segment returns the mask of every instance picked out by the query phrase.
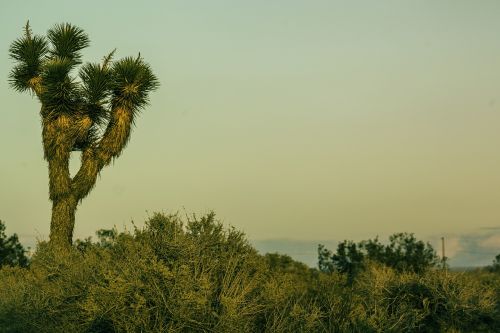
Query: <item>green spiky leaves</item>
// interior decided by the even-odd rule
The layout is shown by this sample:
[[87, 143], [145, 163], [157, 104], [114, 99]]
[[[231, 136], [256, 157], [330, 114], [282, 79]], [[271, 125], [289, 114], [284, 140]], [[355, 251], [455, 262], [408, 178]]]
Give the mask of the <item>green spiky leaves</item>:
[[48, 120], [64, 115], [78, 127], [83, 118], [91, 124], [85, 123], [87, 133], [79, 133], [78, 148], [82, 148], [98, 141], [111, 120], [111, 115], [114, 108], [124, 108], [130, 116], [132, 122], [134, 114], [148, 104], [148, 94], [158, 87], [158, 80], [147, 63], [139, 56], [135, 58], [129, 57], [113, 62], [114, 51], [105, 56], [101, 64], [87, 63], [81, 66], [78, 72], [79, 79], [72, 74], [75, 67], [81, 63], [81, 50], [89, 45], [89, 38], [83, 30], [68, 23], [54, 25], [49, 31], [46, 38], [33, 35], [27, 23], [23, 37], [13, 42], [9, 51], [11, 58], [15, 60], [16, 64], [10, 75], [9, 81], [15, 90], [22, 91], [31, 90], [35, 92], [42, 104], [41, 117]]
[[108, 118], [108, 112], [106, 109], [108, 98], [110, 94], [111, 78], [111, 72], [107, 67], [97, 64], [87, 63], [80, 68], [79, 75], [82, 81], [82, 94], [85, 104], [85, 108], [89, 116], [97, 124], [102, 126]]
[[105, 57], [102, 64], [87, 63], [80, 68], [79, 75], [82, 83], [77, 82], [71, 75], [72, 68], [81, 63], [81, 50], [89, 45], [89, 38], [83, 30], [68, 23], [54, 25], [47, 33], [47, 40], [43, 37], [33, 36], [27, 23], [25, 34], [11, 45], [10, 55], [17, 63], [10, 75], [9, 79], [13, 88], [19, 91], [24, 91], [31, 88], [37, 93], [47, 113], [53, 115], [59, 113], [86, 113], [97, 125], [101, 126], [109, 119], [110, 107], [124, 107], [134, 113], [147, 105], [149, 93], [158, 87], [158, 81], [148, 64], [144, 62], [140, 55], [136, 58], [128, 57], [112, 63], [112, 58], [114, 51]]
[[12, 70], [9, 76], [9, 83], [17, 91], [23, 92], [31, 88], [32, 89], [36, 90], [39, 84], [39, 80], [38, 78], [43, 60], [48, 51], [48, 46], [45, 38], [36, 35], [32, 35], [29, 23], [27, 23], [25, 29], [25, 35], [15, 41], [11, 44], [8, 55], [18, 63]]
[[43, 91], [39, 98], [44, 106], [44, 116], [49, 116], [54, 117], [61, 114], [73, 114], [79, 111], [81, 98], [79, 95], [79, 88], [76, 82], [71, 78], [69, 74], [73, 66], [73, 62], [67, 58], [58, 58], [54, 59], [46, 60], [41, 77], [43, 84]]
[[28, 22], [26, 25], [24, 36], [14, 41], [11, 45], [9, 51], [9, 56], [17, 62], [9, 76], [9, 82], [14, 89], [22, 92], [32, 88], [37, 93], [41, 93], [41, 80], [42, 72], [46, 69], [45, 63], [56, 60], [67, 62], [72, 66], [81, 63], [81, 56], [80, 51], [89, 45], [89, 39], [82, 29], [78, 28], [67, 23], [56, 25], [48, 31], [47, 36], [50, 45], [44, 37], [33, 35]]
[[52, 45], [50, 52], [50, 56], [53, 58], [64, 58], [68, 59], [74, 63], [77, 64], [81, 63], [81, 50], [89, 45], [89, 39], [87, 35], [83, 30], [68, 23], [65, 23], [56, 25], [48, 31], [47, 36]]
[[149, 100], [148, 97], [150, 92], [154, 90], [158, 87], [159, 83], [156, 77], [152, 72], [150, 67], [139, 55], [137, 58], [127, 57], [114, 63], [112, 70], [112, 104], [117, 106], [124, 107], [134, 112], [139, 110], [147, 105]]

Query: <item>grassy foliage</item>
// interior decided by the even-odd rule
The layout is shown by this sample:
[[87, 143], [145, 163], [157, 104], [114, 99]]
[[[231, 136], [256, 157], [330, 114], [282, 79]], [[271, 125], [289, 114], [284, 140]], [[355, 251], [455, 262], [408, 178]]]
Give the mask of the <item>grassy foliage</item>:
[[58, 252], [40, 243], [29, 268], [3, 267], [0, 271], [0, 332], [421, 332], [449, 332], [492, 331], [500, 324], [498, 300], [500, 280], [498, 275], [482, 271], [481, 275], [461, 274], [431, 269], [421, 273], [401, 272], [378, 263], [367, 263], [353, 283], [348, 283], [347, 274], [322, 272], [308, 267], [284, 255], [275, 254], [259, 255], [240, 231], [224, 228], [212, 214], [183, 221], [179, 216], [156, 214], [147, 221], [145, 227], [131, 232], [101, 231], [97, 243], [89, 239], [77, 242], [69, 252]]

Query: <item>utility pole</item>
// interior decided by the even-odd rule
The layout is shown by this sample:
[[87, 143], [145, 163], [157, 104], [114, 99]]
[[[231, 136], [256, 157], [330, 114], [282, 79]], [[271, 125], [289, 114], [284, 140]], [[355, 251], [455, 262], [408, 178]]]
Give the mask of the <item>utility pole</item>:
[[444, 271], [446, 268], [446, 259], [447, 259], [445, 255], [445, 241], [444, 237], [441, 237], [442, 243], [442, 267]]

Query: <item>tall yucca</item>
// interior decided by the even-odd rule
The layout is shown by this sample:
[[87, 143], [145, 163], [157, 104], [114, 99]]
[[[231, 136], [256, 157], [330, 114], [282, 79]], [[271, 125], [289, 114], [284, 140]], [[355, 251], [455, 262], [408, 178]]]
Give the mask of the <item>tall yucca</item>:
[[[14, 41], [9, 50], [10, 56], [16, 63], [10, 74], [9, 81], [13, 89], [22, 92], [29, 91], [38, 97], [41, 105], [42, 138], [45, 158], [48, 162], [49, 174], [49, 197], [53, 204], [50, 233], [50, 243], [59, 246], [69, 246], [72, 242], [76, 208], [80, 201], [87, 196], [95, 184], [98, 175], [102, 168], [119, 156], [129, 140], [133, 123], [139, 111], [147, 105], [149, 93], [158, 87], [158, 80], [147, 63], [140, 57], [129, 57], [113, 62], [113, 51], [103, 59], [103, 63], [90, 63], [82, 64], [80, 51], [89, 45], [89, 39], [83, 30], [68, 23], [56, 25], [49, 30], [46, 37], [33, 35], [28, 22], [21, 37]], [[70, 177], [69, 166], [70, 155], [72, 151], [82, 151], [80, 169], [74, 177]], [[72, 73], [80, 65], [78, 73], [79, 81]]]

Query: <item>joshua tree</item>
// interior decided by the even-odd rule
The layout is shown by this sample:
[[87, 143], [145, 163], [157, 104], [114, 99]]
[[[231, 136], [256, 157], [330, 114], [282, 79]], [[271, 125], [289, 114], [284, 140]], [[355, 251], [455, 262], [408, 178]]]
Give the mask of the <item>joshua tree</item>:
[[[148, 94], [158, 87], [158, 82], [149, 65], [145, 63], [141, 57], [128, 57], [112, 62], [114, 51], [107, 55], [100, 64], [94, 63], [82, 64], [80, 51], [89, 45], [89, 39], [83, 30], [68, 23], [56, 25], [48, 31], [46, 37], [33, 35], [28, 22], [24, 31], [24, 35], [12, 43], [9, 50], [10, 56], [16, 63], [9, 76], [10, 85], [16, 90], [22, 92], [28, 91], [37, 97], [41, 104], [41, 117], [44, 158], [48, 162], [49, 176], [49, 197], [52, 202], [52, 213], [50, 231], [50, 244], [60, 246], [68, 246], [72, 244], [72, 239], [77, 205], [87, 196], [95, 184], [97, 176], [103, 167], [119, 156], [129, 140], [132, 126], [140, 110], [148, 104]], [[70, 154], [75, 151], [81, 151], [81, 166], [74, 177], [70, 177], [69, 166]], [[78, 80], [72, 73], [79, 64]]]

